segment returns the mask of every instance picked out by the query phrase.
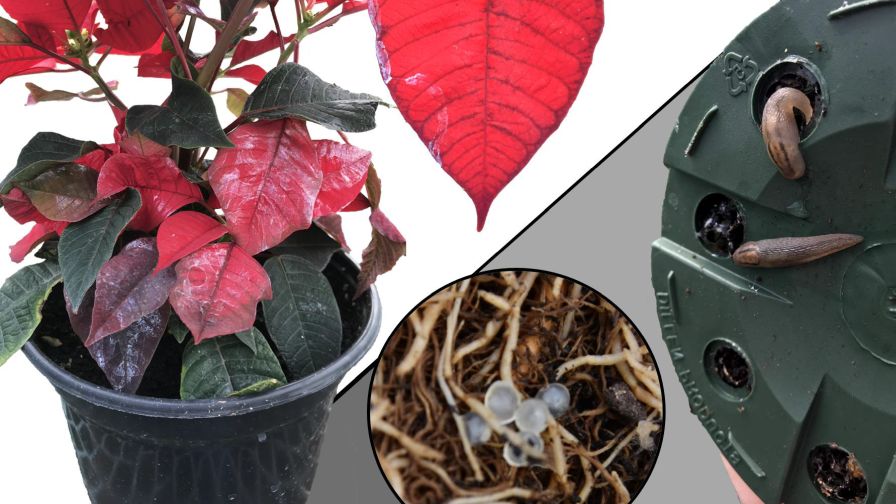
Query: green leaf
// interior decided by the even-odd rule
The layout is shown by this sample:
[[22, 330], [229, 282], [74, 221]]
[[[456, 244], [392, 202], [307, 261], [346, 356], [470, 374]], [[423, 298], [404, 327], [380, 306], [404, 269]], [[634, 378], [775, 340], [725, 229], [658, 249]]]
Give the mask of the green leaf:
[[297, 380], [323, 368], [337, 358], [341, 350], [342, 326], [338, 305], [330, 284], [316, 266], [299, 257], [286, 255], [272, 257], [265, 262], [265, 268], [270, 278], [273, 291], [273, 299], [263, 301], [265, 321], [273, 342], [284, 361], [291, 379]]
[[255, 339], [254, 333], [258, 331], [254, 326], [252, 329], [234, 334], [241, 342], [251, 349], [253, 353], [257, 353], [257, 347]]
[[126, 115], [126, 127], [129, 133], [136, 131], [157, 143], [168, 146], [175, 145], [186, 148], [215, 147], [232, 147], [218, 120], [215, 107], [212, 98], [206, 91], [193, 81], [172, 75], [172, 92], [166, 106], [142, 105], [131, 107]]
[[341, 245], [316, 225], [312, 225], [310, 228], [293, 233], [278, 245], [269, 251], [275, 255], [290, 255], [299, 257], [308, 261], [321, 271], [326, 267], [334, 253], [342, 249]]
[[12, 189], [13, 183], [31, 180], [48, 169], [61, 163], [73, 161], [85, 154], [100, 147], [93, 142], [72, 139], [55, 133], [42, 132], [35, 135], [21, 151], [15, 168], [0, 183], [0, 194], [6, 194]]
[[183, 343], [190, 331], [173, 310], [172, 311], [169, 320], [167, 331], [170, 334], [175, 338], [178, 343]]
[[94, 284], [99, 269], [112, 255], [117, 238], [139, 209], [141, 205], [141, 198], [139, 192], [129, 188], [124, 193], [123, 198], [113, 200], [101, 211], [82, 221], [71, 224], [62, 233], [58, 247], [60, 264], [64, 281], [65, 292], [71, 302], [73, 308], [76, 312], [88, 289]]
[[375, 113], [378, 105], [384, 103], [380, 98], [367, 94], [352, 93], [333, 84], [327, 83], [303, 66], [293, 63], [285, 63], [276, 67], [267, 74], [247, 100], [243, 113], [245, 117], [269, 119], [279, 119], [289, 117], [307, 120], [332, 129], [350, 132], [359, 132], [371, 130], [375, 127]]
[[41, 321], [41, 308], [54, 286], [61, 281], [60, 268], [56, 263], [48, 261], [23, 268], [9, 277], [0, 289], [0, 366], [4, 363], [25, 344]]
[[208, 339], [197, 345], [190, 342], [184, 352], [181, 378], [181, 400], [217, 398], [238, 395], [269, 389], [286, 383], [286, 378], [275, 354], [259, 330], [250, 331], [258, 351], [254, 352], [234, 335], [222, 336]]

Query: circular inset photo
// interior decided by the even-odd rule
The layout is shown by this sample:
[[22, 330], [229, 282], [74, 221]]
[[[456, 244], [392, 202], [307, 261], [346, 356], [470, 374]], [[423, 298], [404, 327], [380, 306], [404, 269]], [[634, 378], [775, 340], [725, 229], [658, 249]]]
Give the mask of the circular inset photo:
[[621, 310], [595, 290], [572, 279], [545, 271], [505, 271], [485, 272], [453, 283], [428, 297], [395, 329], [376, 367], [370, 393], [370, 436], [381, 470], [395, 493], [405, 504], [554, 503], [564, 502], [622, 504], [633, 501], [651, 474], [663, 438], [664, 404], [662, 382], [650, 349], [634, 324]]

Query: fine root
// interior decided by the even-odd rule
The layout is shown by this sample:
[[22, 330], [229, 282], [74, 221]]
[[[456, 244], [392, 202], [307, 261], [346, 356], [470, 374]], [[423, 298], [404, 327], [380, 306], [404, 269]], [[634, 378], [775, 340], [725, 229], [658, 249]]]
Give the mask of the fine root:
[[[616, 308], [597, 293], [568, 279], [534, 272], [503, 272], [473, 277], [446, 289], [426, 302], [398, 328], [390, 340], [376, 370], [371, 397], [371, 421], [373, 440], [383, 472], [406, 504], [550, 503], [625, 504], [639, 492], [651, 471], [662, 437], [663, 397], [657, 368], [640, 334]], [[535, 397], [545, 385], [558, 381], [571, 393], [569, 411], [548, 420], [547, 429], [541, 434], [544, 450], [529, 445], [513, 423], [503, 424], [483, 402], [490, 384], [505, 379], [525, 398]], [[476, 443], [468, 437], [464, 416], [470, 413], [478, 414], [493, 433], [485, 443]], [[516, 468], [504, 459], [504, 443], [511, 445], [528, 463]]]

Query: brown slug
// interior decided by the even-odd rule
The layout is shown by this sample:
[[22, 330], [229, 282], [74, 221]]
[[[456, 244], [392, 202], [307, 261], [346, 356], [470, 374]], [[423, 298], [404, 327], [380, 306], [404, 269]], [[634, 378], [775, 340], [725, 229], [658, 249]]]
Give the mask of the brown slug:
[[806, 168], [805, 161], [799, 148], [801, 138], [795, 110], [799, 110], [803, 117], [804, 121], [808, 122], [813, 116], [813, 108], [806, 94], [794, 88], [781, 88], [774, 93], [765, 104], [760, 129], [770, 157], [784, 177], [792, 180], [801, 178], [805, 174]]
[[862, 236], [851, 234], [829, 234], [820, 236], [798, 237], [787, 237], [762, 240], [744, 243], [734, 252], [732, 258], [736, 265], [752, 267], [773, 268], [794, 266], [811, 262], [849, 248], [864, 241]]

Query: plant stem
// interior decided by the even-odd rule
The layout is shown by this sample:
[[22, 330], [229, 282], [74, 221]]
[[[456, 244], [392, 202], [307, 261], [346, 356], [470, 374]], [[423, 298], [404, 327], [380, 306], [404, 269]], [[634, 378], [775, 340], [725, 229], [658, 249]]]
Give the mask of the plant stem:
[[298, 29], [294, 43], [293, 50], [293, 62], [298, 64], [299, 58], [300, 40], [303, 39], [307, 29], [305, 25], [305, 5], [304, 0], [295, 0], [295, 5], [297, 17]]
[[81, 56], [82, 64], [79, 64], [65, 57], [47, 49], [37, 44], [30, 43], [25, 45], [41, 52], [90, 76], [103, 92], [110, 103], [117, 108], [123, 111], [127, 111], [127, 106], [123, 103], [101, 77], [95, 67], [90, 65], [89, 61], [86, 56]]
[[170, 19], [164, 6], [163, 0], [156, 0], [154, 7], [150, 2], [152, 0], [144, 0], [145, 4], [168, 37], [174, 48], [185, 75], [192, 79], [193, 77], [185, 54], [177, 32]]
[[253, 8], [253, 0], [240, 0], [232, 11], [230, 19], [222, 31], [216, 44], [208, 56], [207, 60], [196, 80], [199, 85], [206, 89], [210, 89], [233, 39], [236, 35], [246, 17], [250, 14]]
[[188, 51], [191, 44], [197, 18], [191, 15], [190, 20], [188, 24], [187, 32], [185, 36], [184, 44], [183, 44], [185, 51]]
[[276, 11], [275, 5], [271, 4], [269, 7], [271, 14], [276, 33], [279, 46], [281, 53], [285, 50], [283, 35]]

